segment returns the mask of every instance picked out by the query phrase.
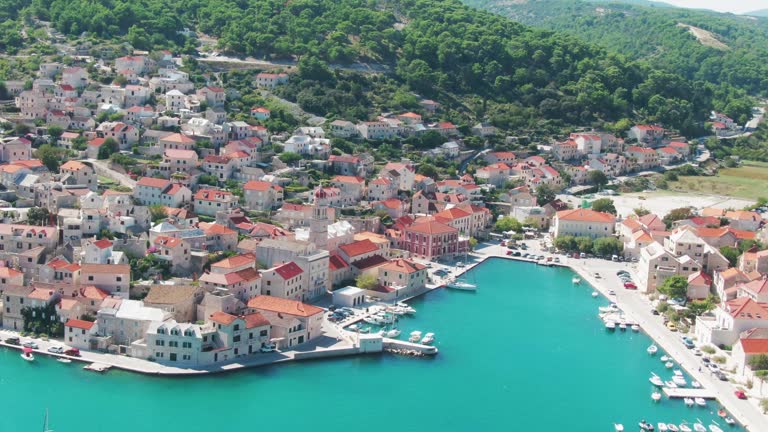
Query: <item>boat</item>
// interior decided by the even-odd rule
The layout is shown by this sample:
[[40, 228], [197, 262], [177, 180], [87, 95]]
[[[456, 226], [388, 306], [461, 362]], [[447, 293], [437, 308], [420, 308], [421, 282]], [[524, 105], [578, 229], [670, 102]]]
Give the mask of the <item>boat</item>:
[[662, 387], [664, 384], [660, 377], [654, 374], [653, 375], [649, 380], [652, 384], [658, 387]]
[[658, 347], [654, 344], [653, 344], [647, 348], [648, 355], [649, 354], [653, 356], [658, 352]]
[[722, 418], [725, 418], [727, 415], [727, 413], [724, 408], [723, 410], [722, 408], [717, 411], [717, 415]]
[[687, 386], [687, 382], [684, 377], [675, 375], [672, 379], [672, 381], [679, 387], [685, 387]]
[[697, 381], [693, 381], [691, 384], [692, 387], [695, 388], [700, 388], [702, 387], [700, 383]]
[[665, 363], [665, 365], [666, 369], [672, 369], [670, 368], [674, 367], [674, 363], [670, 362]]
[[679, 429], [680, 432], [692, 432], [692, 430], [690, 427], [683, 423], [684, 424], [680, 424]]
[[477, 291], [477, 285], [464, 281], [457, 279], [455, 279], [450, 281], [445, 285], [449, 288], [460, 290], [469, 291]]
[[683, 374], [681, 370], [677, 369], [676, 368], [673, 372], [675, 376], [683, 376]]
[[660, 421], [657, 425], [657, 429], [661, 432], [666, 432], [668, 429], [666, 424], [661, 422]]
[[400, 308], [405, 311], [406, 314], [414, 314], [416, 313], [416, 309], [404, 303], [400, 302], [399, 302], [395, 304], [395, 306]]
[[654, 426], [650, 423], [645, 422], [645, 419], [638, 424], [641, 430], [649, 431], [653, 431], [654, 430]]
[[619, 326], [620, 330], [625, 331], [626, 331], [627, 327], [626, 323], [623, 322], [619, 324]]
[[671, 360], [671, 358], [669, 356], [665, 355], [663, 355], [660, 359], [661, 362], [666, 362]]
[[592, 296], [593, 298], [597, 298], [599, 295], [599, 293], [595, 291], [593, 293], [592, 291]]
[[622, 432], [624, 431], [624, 427], [623, 424], [619, 424], [615, 423], [614, 426], [616, 432]]
[[699, 423], [694, 423], [693, 426], [695, 432], [707, 432], [707, 430], [705, 426], [703, 424]]
[[614, 303], [612, 303], [608, 306], [598, 308], [599, 312], [603, 313], [607, 313], [618, 312], [620, 311], [619, 307]]
[[379, 323], [379, 320], [374, 316], [368, 316], [364, 318], [363, 317], [363, 321], [369, 324], [376, 325], [380, 324]]
[[708, 427], [711, 432], [723, 432], [721, 428], [718, 425], [712, 424]]
[[61, 363], [67, 364], [72, 363], [72, 360], [71, 360], [67, 358], [60, 357], [56, 359], [58, 360], [57, 361]]
[[694, 401], [697, 406], [704, 407], [706, 406], [706, 400], [703, 398], [695, 398]]
[[691, 407], [694, 405], [694, 400], [691, 398], [686, 398], [688, 397], [684, 398], [684, 402], [686, 406]]
[[421, 344], [425, 345], [429, 345], [433, 343], [435, 338], [434, 337], [434, 333], [426, 333], [426, 334], [422, 340], [421, 338]]
[[668, 423], [667, 425], [667, 429], [671, 432], [677, 432], [679, 431], [678, 426], [672, 423]]
[[21, 358], [29, 362], [31, 362], [35, 360], [32, 349], [25, 346], [22, 350]]
[[111, 368], [112, 366], [107, 364], [97, 363], [92, 363], [92, 364], [84, 366], [83, 369], [85, 370], [89, 370], [101, 373], [105, 372]]
[[575, 278], [572, 278], [572, 283], [575, 284], [579, 284], [581, 283], [581, 279], [577, 277], [573, 277]]
[[728, 416], [729, 417], [725, 417], [724, 420], [727, 424], [731, 425], [735, 425], [736, 422], [735, 421], [732, 417]]
[[610, 320], [605, 323], [605, 328], [608, 330], [615, 330], [616, 326], [615, 322]]
[[661, 397], [661, 393], [657, 392], [653, 392], [651, 396], [652, 400], [655, 402], [656, 402], [660, 401]]
[[46, 411], [44, 421], [44, 425], [43, 432], [53, 432], [53, 430], [49, 428], [48, 415], [48, 409], [46, 409]]
[[383, 337], [392, 338], [397, 338], [401, 333], [402, 332], [398, 329], [395, 328], [388, 330], [382, 330], [381, 333]]
[[635, 332], [639, 332], [640, 330], [640, 326], [636, 324], [634, 324], [631, 326], [631, 330]]
[[419, 331], [412, 331], [409, 338], [409, 342], [416, 343], [417, 343], [421, 340], [422, 336], [422, 333]]
[[677, 384], [672, 381], [665, 381], [664, 383], [665, 387], [670, 388], [678, 388]]

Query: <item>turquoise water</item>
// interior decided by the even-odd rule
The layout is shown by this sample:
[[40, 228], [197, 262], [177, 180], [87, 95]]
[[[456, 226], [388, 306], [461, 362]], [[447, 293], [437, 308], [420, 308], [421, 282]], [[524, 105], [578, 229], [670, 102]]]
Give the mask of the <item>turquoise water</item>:
[[20, 360], [18, 352], [0, 348], [0, 431], [40, 431], [45, 408], [50, 410], [50, 425], [56, 432], [129, 431], [249, 431], [281, 426], [289, 430], [336, 431], [355, 427], [367, 432], [399, 430], [447, 431], [613, 431], [613, 422], [621, 422], [632, 432], [640, 419], [678, 423], [715, 419], [716, 402], [710, 402], [707, 408], [686, 408], [681, 401], [664, 400], [657, 404], [651, 401], [650, 371], [654, 371], [667, 380], [671, 375], [657, 358], [645, 354], [651, 339], [641, 333], [623, 332], [606, 333], [597, 315], [597, 307], [608, 302], [591, 298], [589, 286], [572, 286], [570, 270], [492, 259], [472, 271], [469, 276], [479, 285], [478, 293], [439, 290], [412, 302], [417, 316], [401, 320], [402, 338], [414, 329], [435, 332], [440, 354], [433, 359], [416, 359], [388, 355], [347, 358], [280, 365], [219, 376], [183, 379], [149, 377], [113, 370], [104, 375], [84, 371], [77, 364], [65, 365], [40, 356], [33, 365]]

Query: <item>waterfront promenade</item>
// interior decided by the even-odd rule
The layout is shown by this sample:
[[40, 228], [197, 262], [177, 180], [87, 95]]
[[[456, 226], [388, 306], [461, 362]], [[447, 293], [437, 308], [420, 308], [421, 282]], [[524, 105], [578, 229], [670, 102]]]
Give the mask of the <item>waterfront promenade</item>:
[[[669, 355], [710, 393], [749, 431], [759, 432], [768, 431], [768, 417], [761, 413], [757, 400], [753, 399], [747, 401], [738, 399], [734, 393], [736, 389], [732, 383], [718, 380], [706, 368], [702, 368], [700, 357], [695, 356], [692, 350], [685, 347], [679, 334], [669, 331], [664, 325], [662, 317], [653, 315], [651, 302], [637, 291], [626, 290], [616, 274], [618, 270], [627, 270], [635, 276], [633, 264], [599, 259], [573, 259], [560, 256], [562, 266], [568, 267], [578, 273], [582, 279], [609, 299], [613, 301], [633, 320]], [[479, 263], [490, 257], [499, 257], [510, 259], [506, 254], [507, 248], [498, 245], [485, 243], [479, 246], [474, 255]], [[537, 241], [526, 241], [530, 252], [545, 255], [553, 255], [540, 249]], [[584, 285], [585, 295], [589, 295], [588, 287]], [[609, 295], [609, 290], [614, 290], [616, 295]], [[596, 272], [602, 275], [599, 279], [595, 277]]]

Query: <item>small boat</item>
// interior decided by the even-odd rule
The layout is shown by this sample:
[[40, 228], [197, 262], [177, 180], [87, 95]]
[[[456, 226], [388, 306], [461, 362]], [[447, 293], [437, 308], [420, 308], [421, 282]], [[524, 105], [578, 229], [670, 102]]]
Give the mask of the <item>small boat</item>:
[[691, 407], [693, 406], [695, 402], [694, 401], [692, 398], [684, 398], [684, 402], [686, 406]]
[[615, 330], [616, 326], [615, 322], [613, 321], [607, 321], [605, 324], [605, 328], [608, 330]]
[[359, 330], [360, 328], [361, 327], [357, 324], [353, 324], [348, 327], [348, 330], [351, 331], [355, 332]]
[[626, 331], [627, 327], [626, 323], [623, 323], [623, 322], [619, 324], [619, 327], [621, 331]]
[[25, 360], [26, 361], [31, 362], [35, 360], [32, 349], [27, 347], [23, 347], [22, 350], [21, 358]]
[[677, 432], [679, 431], [678, 426], [672, 423], [668, 423], [667, 425], [667, 429], [671, 432]]
[[694, 423], [693, 426], [695, 432], [707, 432], [707, 430], [705, 426], [703, 424], [699, 423]]
[[667, 425], [665, 423], [659, 422], [657, 425], [657, 429], [661, 432], [666, 432], [668, 429]]
[[721, 428], [718, 425], [712, 424], [710, 425], [709, 426], [709, 430], [712, 432], [723, 432]]
[[651, 396], [652, 400], [655, 402], [656, 402], [660, 401], [661, 397], [661, 393], [657, 392], [653, 392]]
[[363, 321], [369, 324], [375, 325], [379, 324], [379, 320], [374, 316], [370, 316], [363, 318]]
[[679, 369], [675, 369], [673, 372], [675, 376], [683, 376], [682, 370], [681, 372]]
[[653, 356], [654, 355], [658, 352], [658, 347], [654, 344], [653, 344], [647, 348], [647, 350], [648, 354]]
[[476, 291], [478, 287], [474, 284], [456, 279], [457, 280], [452, 280], [448, 282], [446, 286], [453, 289], [469, 291]]
[[359, 332], [363, 334], [367, 334], [370, 333], [371, 329], [370, 327], [360, 328]]
[[660, 359], [661, 362], [666, 362], [671, 360], [671, 358], [669, 356], [665, 355], [663, 355]]
[[670, 388], [678, 388], [677, 384], [672, 381], [665, 381], [664, 383], [665, 387]]
[[620, 311], [619, 307], [614, 303], [612, 303], [608, 306], [604, 307], [600, 307], [598, 308], [599, 312], [603, 313], [607, 313], [618, 312]]
[[634, 332], [639, 332], [640, 330], [640, 326], [636, 324], [634, 324], [631, 326], [631, 330]]
[[672, 381], [679, 387], [685, 387], [687, 386], [687, 382], [684, 377], [675, 375], [672, 379]]
[[624, 431], [624, 427], [623, 424], [619, 424], [615, 423], [614, 426], [616, 432], [622, 432]]
[[670, 368], [674, 367], [674, 363], [670, 362], [665, 363], [665, 365], [666, 369], [672, 369]]
[[422, 340], [421, 338], [421, 344], [425, 345], [429, 345], [433, 343], [435, 338], [434, 337], [434, 333], [426, 333], [426, 334]]
[[680, 424], [679, 429], [680, 432], [692, 432], [692, 429], [684, 423], [682, 424]]
[[650, 423], [645, 422], [645, 419], [638, 424], [641, 430], [648, 431], [654, 431], [654, 426]]
[[108, 371], [112, 366], [107, 364], [97, 363], [92, 363], [92, 364], [84, 366], [83, 369], [101, 373]]
[[731, 425], [735, 425], [736, 422], [735, 421], [732, 417], [728, 416], [730, 417], [725, 417], [724, 420], [727, 424]]
[[595, 291], [593, 293], [592, 291], [592, 296], [593, 298], [597, 298], [599, 295], [599, 293]]
[[706, 406], [706, 400], [703, 398], [695, 398], [694, 401], [697, 406], [704, 407]]
[[652, 384], [658, 387], [662, 387], [664, 384], [660, 377], [654, 374], [653, 375], [649, 380]]
[[422, 336], [422, 333], [419, 331], [412, 331], [409, 338], [409, 342], [416, 343], [417, 343], [421, 340]]
[[581, 279], [577, 277], [573, 277], [575, 278], [572, 278], [572, 283], [575, 284], [579, 284], [581, 283]]
[[401, 331], [397, 329], [391, 329], [386, 331], [382, 329], [382, 335], [383, 337], [392, 338], [397, 338], [401, 333]]
[[697, 381], [693, 381], [691, 384], [692, 387], [695, 388], [700, 388], [702, 387], [700, 383]]
[[60, 357], [56, 359], [58, 360], [57, 361], [61, 363], [67, 364], [72, 363], [72, 360], [71, 360], [67, 358]]
[[406, 314], [415, 314], [417, 310], [405, 303], [399, 302], [395, 304], [395, 306], [405, 311]]

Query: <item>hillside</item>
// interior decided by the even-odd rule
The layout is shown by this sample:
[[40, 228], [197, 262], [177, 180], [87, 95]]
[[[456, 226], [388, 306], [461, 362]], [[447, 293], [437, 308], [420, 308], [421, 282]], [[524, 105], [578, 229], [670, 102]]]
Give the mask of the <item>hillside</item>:
[[[768, 20], [698, 10], [618, 4], [600, 4], [571, 0], [531, 0], [525, 1], [481, 0], [463, 0], [468, 4], [507, 16], [525, 24], [568, 33], [582, 40], [600, 45], [611, 51], [636, 60], [645, 60], [655, 67], [681, 75], [692, 80], [704, 80], [715, 84], [726, 83], [756, 95], [766, 91], [768, 67], [764, 60], [768, 55]], [[689, 30], [694, 28], [712, 37], [703, 39]]]
[[750, 12], [742, 14], [744, 15], [758, 17], [768, 17], [768, 9], [761, 9], [759, 10], [752, 11]]
[[[674, 70], [659, 71], [578, 40], [575, 36], [534, 29], [502, 17], [463, 6], [458, 0], [295, 0], [287, 3], [283, 0], [129, 0], [0, 0], [1, 10], [15, 10], [2, 25], [4, 29], [23, 29], [27, 39], [8, 41], [14, 31], [0, 32], [1, 48], [18, 50], [36, 43], [35, 53], [47, 43], [34, 24], [39, 20], [53, 23], [53, 27], [73, 40], [79, 38], [124, 41], [139, 49], [171, 48], [193, 54], [198, 43], [179, 32], [187, 27], [218, 39], [218, 49], [237, 55], [276, 58], [301, 58], [306, 61], [302, 80], [307, 102], [322, 100], [344, 105], [354, 100], [361, 86], [379, 85], [374, 80], [333, 76], [321, 64], [311, 63], [310, 59], [331, 63], [367, 62], [386, 64], [394, 71], [395, 84], [426, 97], [449, 101], [478, 118], [489, 118], [503, 127], [536, 129], [545, 126], [592, 125], [626, 119], [661, 122], [692, 134], [701, 129], [699, 122], [712, 107], [734, 114], [740, 104], [750, 106], [735, 89], [694, 82], [695, 74]], [[672, 26], [681, 35], [685, 30]], [[677, 75], [684, 72], [690, 79]]]

